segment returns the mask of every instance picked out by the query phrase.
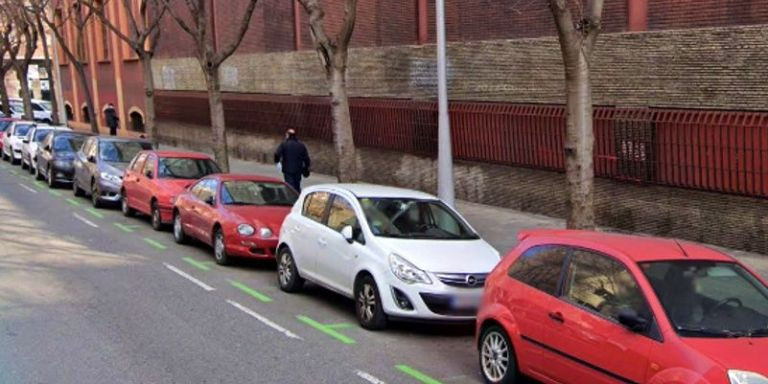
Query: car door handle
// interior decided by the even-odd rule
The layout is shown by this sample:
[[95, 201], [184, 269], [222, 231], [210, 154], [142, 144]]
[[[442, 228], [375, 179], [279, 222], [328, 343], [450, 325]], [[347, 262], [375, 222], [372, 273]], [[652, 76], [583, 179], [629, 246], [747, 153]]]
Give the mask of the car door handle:
[[564, 323], [564, 321], [565, 321], [563, 316], [562, 313], [558, 312], [550, 312], [548, 315], [548, 317], [552, 320], [560, 323]]
[[317, 241], [319, 245], [324, 247], [325, 246], [327, 245], [327, 241], [324, 239], [323, 238], [319, 238]]

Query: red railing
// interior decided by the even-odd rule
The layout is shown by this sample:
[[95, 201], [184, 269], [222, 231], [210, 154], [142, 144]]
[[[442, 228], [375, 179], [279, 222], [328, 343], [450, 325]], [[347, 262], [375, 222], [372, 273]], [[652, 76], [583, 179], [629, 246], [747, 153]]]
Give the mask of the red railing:
[[[768, 113], [661, 109], [623, 109], [599, 107], [594, 110], [595, 155], [594, 159], [595, 173], [599, 177], [768, 198]], [[561, 106], [457, 102], [451, 104], [451, 126], [455, 159], [561, 171], [564, 167], [565, 108]], [[435, 156], [437, 145], [437, 108], [434, 102], [370, 99], [351, 99], [350, 105], [355, 141], [358, 146], [392, 150], [426, 156]], [[301, 137], [332, 141], [332, 116], [327, 98], [288, 96], [225, 94], [225, 108], [228, 127], [238, 131], [281, 134], [288, 128], [298, 129]], [[208, 109], [205, 94], [172, 92], [161, 92], [157, 99], [158, 118], [194, 124], [208, 124]]]

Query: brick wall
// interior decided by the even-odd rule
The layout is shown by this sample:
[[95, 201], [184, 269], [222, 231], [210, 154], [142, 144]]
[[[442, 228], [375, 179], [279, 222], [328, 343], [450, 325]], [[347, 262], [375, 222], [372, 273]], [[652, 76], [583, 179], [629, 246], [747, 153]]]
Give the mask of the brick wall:
[[[768, 110], [768, 67], [764, 64], [768, 53], [768, 25], [757, 26], [633, 33], [604, 34], [599, 40], [593, 66], [593, 83], [595, 102], [599, 105], [747, 110]], [[564, 81], [559, 45], [554, 37], [450, 44], [448, 48], [449, 66], [449, 96], [455, 100], [556, 104], [564, 104]], [[400, 98], [422, 100], [436, 96], [435, 50], [433, 45], [351, 49], [348, 86], [351, 97]], [[307, 95], [327, 95], [326, 83], [315, 52], [305, 51], [266, 54], [236, 55], [225, 63], [225, 70], [229, 75], [224, 82], [224, 90], [246, 93]], [[197, 63], [194, 59], [158, 59], [153, 62], [157, 88], [172, 90], [199, 90], [206, 89]]]
[[[641, 186], [602, 179], [596, 179], [596, 204], [598, 225], [629, 231], [694, 240], [739, 249], [764, 253], [768, 252], [768, 207], [763, 199], [758, 199], [655, 186]], [[557, 217], [565, 216], [564, 175], [554, 172], [470, 162], [457, 162], [454, 169], [457, 198], [479, 203], [505, 207]], [[401, 186], [436, 193], [436, 159], [361, 147], [358, 151], [358, 164], [363, 180], [373, 183]], [[267, 135], [244, 131], [232, 131], [228, 137], [232, 155], [249, 160], [268, 162], [281, 139], [279, 135]], [[210, 131], [206, 126], [183, 124], [160, 120], [159, 127], [164, 143], [200, 150], [209, 150]], [[333, 147], [328, 143], [306, 139], [316, 172], [334, 174]]]
[[763, 24], [768, 23], [768, 1], [762, 0], [648, 0], [649, 24], [649, 29], [672, 29], [738, 25]]

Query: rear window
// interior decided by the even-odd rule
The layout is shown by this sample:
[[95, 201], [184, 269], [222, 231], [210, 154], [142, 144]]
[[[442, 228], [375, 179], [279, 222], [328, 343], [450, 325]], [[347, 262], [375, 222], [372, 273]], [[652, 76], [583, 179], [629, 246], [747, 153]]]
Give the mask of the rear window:
[[302, 211], [303, 215], [313, 220], [318, 222], [322, 222], [326, 207], [329, 200], [330, 194], [327, 192], [316, 192], [309, 195], [305, 198], [304, 205]]
[[32, 127], [34, 125], [28, 124], [17, 124], [15, 129], [14, 136], [20, 137], [22, 136], [26, 136], [29, 131]]
[[54, 151], [59, 152], [75, 152], [81, 148], [86, 138], [85, 136], [75, 135], [64, 135], [55, 137], [54, 141], [53, 146]]
[[551, 295], [556, 296], [564, 262], [567, 252], [567, 248], [561, 246], [547, 245], [542, 246], [535, 246], [525, 251], [513, 264], [508, 272], [509, 276], [525, 284]]
[[158, 176], [161, 178], [186, 179], [199, 179], [208, 175], [221, 172], [217, 164], [213, 161], [209, 159], [177, 158], [160, 158], [159, 163]]

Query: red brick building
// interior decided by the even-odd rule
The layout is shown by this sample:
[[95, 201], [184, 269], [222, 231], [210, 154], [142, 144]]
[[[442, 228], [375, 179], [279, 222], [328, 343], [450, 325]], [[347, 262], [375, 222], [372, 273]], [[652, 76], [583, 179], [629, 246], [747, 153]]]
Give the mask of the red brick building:
[[[744, 249], [768, 251], [768, 81], [768, 0], [605, 0], [604, 34], [600, 36], [593, 65], [596, 132], [597, 214], [600, 225], [711, 242]], [[564, 89], [562, 64], [551, 15], [544, 0], [446, 0], [449, 90], [458, 198], [558, 216], [564, 215], [562, 148]], [[434, 0], [360, 0], [350, 59], [348, 82], [359, 164], [365, 181], [436, 190], [436, 81], [434, 39]], [[334, 172], [326, 84], [308, 32], [306, 16], [297, 3], [283, 0], [262, 0], [241, 48], [221, 67], [231, 151], [242, 158], [267, 160], [286, 128], [296, 128], [315, 156], [316, 171]], [[153, 66], [158, 92], [157, 105], [160, 134], [165, 142], [201, 149], [209, 148], [208, 111], [204, 83], [188, 37], [167, 17]], [[95, 65], [101, 104], [122, 88], [122, 116], [140, 99], [140, 86], [130, 58]], [[211, 0], [211, 19], [218, 45], [229, 42], [246, 1]], [[343, 1], [325, 1], [328, 27], [333, 32], [343, 15]], [[110, 82], [120, 66], [123, 80]], [[77, 100], [69, 81], [70, 99]]]

